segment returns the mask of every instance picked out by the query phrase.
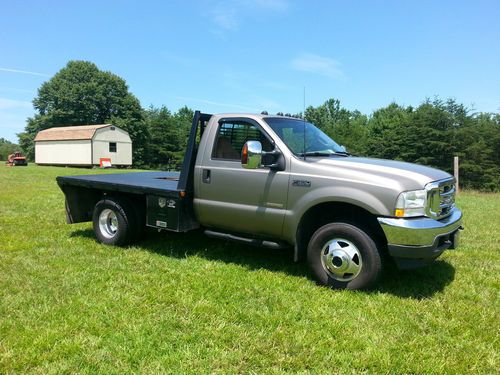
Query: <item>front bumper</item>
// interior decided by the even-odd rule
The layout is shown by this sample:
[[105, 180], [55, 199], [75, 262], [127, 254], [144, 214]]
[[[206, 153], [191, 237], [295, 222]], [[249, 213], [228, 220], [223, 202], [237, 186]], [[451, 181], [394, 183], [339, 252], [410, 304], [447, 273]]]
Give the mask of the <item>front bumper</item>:
[[428, 218], [393, 218], [379, 217], [378, 220], [385, 234], [387, 241], [389, 254], [395, 258], [397, 265], [401, 268], [414, 268], [424, 265], [441, 255], [443, 251], [450, 248], [454, 250], [458, 245], [459, 233], [462, 228], [462, 212], [455, 207], [450, 216], [440, 220], [436, 220]]

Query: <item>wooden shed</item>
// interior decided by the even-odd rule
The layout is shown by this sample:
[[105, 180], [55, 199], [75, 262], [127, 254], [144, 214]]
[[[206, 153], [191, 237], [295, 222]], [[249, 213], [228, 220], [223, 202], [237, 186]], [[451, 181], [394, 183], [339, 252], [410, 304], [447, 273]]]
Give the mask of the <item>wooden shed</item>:
[[112, 166], [130, 166], [132, 163], [132, 142], [130, 137], [127, 132], [117, 127], [110, 124], [104, 124], [100, 125], [91, 125], [59, 127], [50, 128], [39, 132], [35, 138], [35, 163], [43, 165], [91, 166], [100, 164], [101, 158], [110, 158]]

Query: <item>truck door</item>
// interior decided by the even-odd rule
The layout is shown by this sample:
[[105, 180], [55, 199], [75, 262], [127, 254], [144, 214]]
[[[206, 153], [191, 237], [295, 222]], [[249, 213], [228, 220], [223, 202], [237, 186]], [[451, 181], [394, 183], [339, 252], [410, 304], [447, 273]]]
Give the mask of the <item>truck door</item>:
[[268, 168], [250, 169], [244, 169], [241, 165], [241, 151], [245, 142], [249, 140], [257, 140], [261, 142], [264, 151], [271, 151], [274, 147], [272, 140], [262, 129], [258, 123], [250, 119], [232, 119], [221, 119], [216, 127], [211, 127], [209, 139], [213, 140], [211, 144], [207, 144], [201, 162], [195, 168], [195, 179], [200, 179], [195, 183], [198, 187], [195, 198], [195, 207], [199, 221], [204, 225], [228, 230], [273, 236], [281, 236], [287, 200], [289, 173], [285, 171], [273, 171]]

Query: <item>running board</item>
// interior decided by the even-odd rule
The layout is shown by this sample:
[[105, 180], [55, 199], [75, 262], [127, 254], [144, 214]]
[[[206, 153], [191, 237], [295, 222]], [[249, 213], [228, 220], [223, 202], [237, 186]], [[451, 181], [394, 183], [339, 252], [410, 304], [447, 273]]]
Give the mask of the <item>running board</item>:
[[283, 242], [278, 242], [259, 239], [255, 239], [243, 237], [232, 234], [219, 232], [207, 229], [204, 232], [207, 236], [215, 238], [221, 239], [238, 242], [253, 246], [270, 248], [273, 249], [283, 249], [291, 247]]

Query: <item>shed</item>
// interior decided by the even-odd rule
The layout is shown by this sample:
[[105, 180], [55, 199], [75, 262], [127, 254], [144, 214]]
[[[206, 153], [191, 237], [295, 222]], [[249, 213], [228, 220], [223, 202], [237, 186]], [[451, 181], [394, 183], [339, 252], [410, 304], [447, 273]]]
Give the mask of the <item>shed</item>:
[[87, 166], [100, 165], [100, 158], [110, 158], [113, 166], [130, 166], [132, 163], [132, 142], [129, 134], [125, 131], [117, 127], [110, 124], [103, 124], [99, 125], [94, 125], [55, 127], [40, 131], [35, 138], [35, 163], [44, 165], [56, 165]]

